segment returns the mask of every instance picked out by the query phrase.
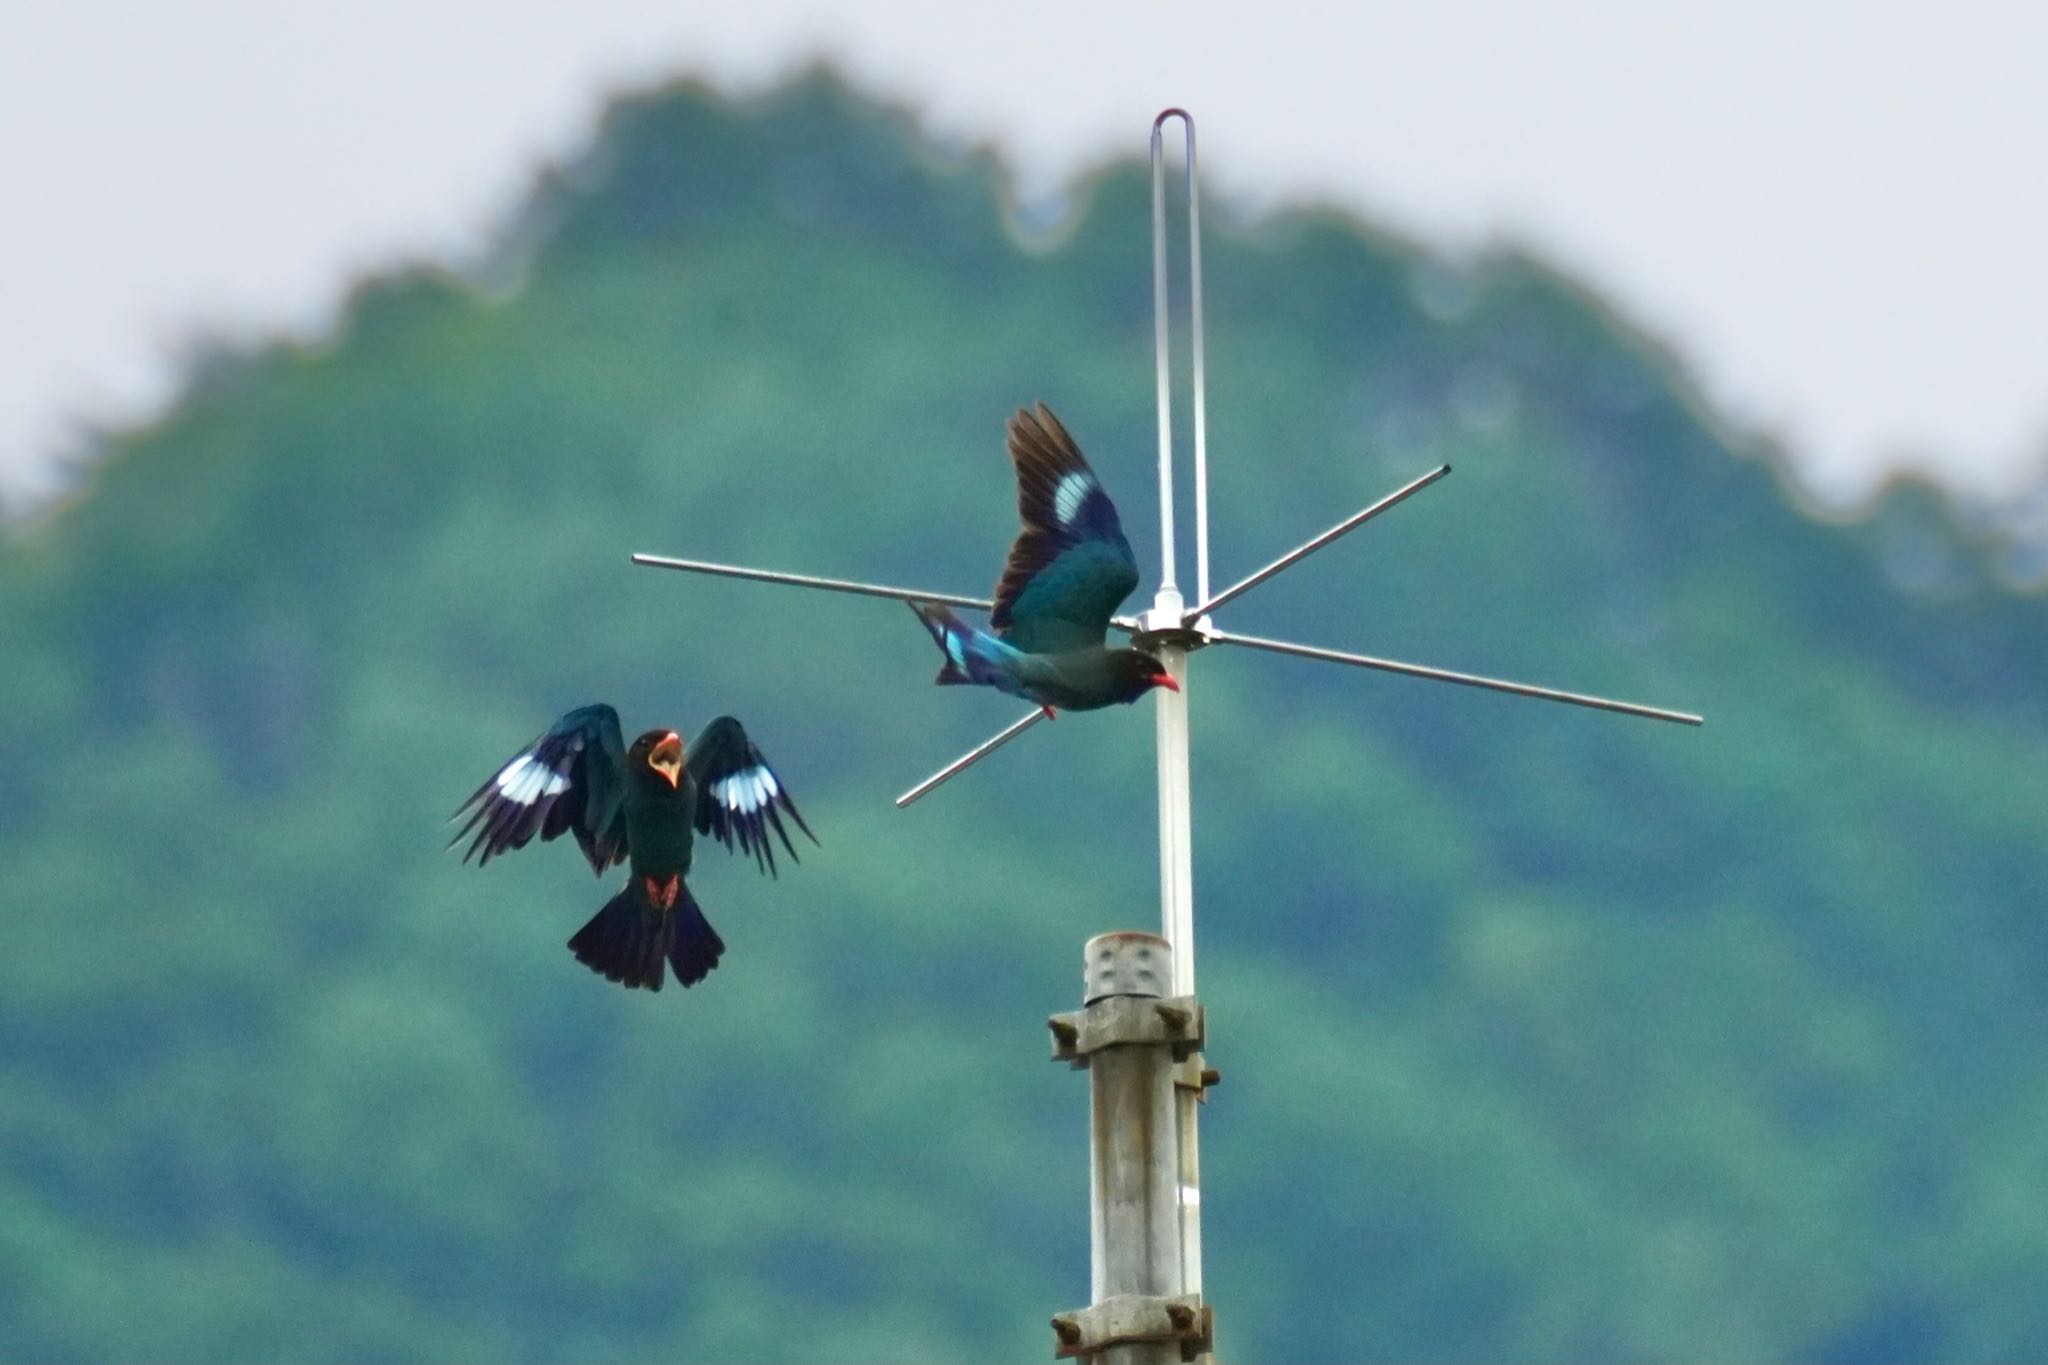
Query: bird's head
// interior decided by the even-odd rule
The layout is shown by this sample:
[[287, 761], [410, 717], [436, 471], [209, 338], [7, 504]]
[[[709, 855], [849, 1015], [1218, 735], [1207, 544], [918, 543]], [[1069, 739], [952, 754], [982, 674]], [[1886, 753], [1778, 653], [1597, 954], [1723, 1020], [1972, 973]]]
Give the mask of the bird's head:
[[657, 729], [643, 733], [635, 740], [629, 751], [629, 759], [645, 766], [673, 787], [678, 787], [684, 761], [684, 751], [682, 737], [673, 730]]
[[1158, 658], [1141, 650], [1128, 648], [1112, 651], [1112, 676], [1116, 698], [1125, 703], [1133, 702], [1152, 688], [1163, 687], [1178, 692], [1180, 686]]

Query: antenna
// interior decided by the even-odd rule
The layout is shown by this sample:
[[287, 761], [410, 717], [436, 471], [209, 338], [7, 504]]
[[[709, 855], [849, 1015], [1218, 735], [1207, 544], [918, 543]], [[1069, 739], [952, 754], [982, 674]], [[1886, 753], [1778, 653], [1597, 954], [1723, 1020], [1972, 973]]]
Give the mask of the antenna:
[[[1153, 1050], [1126, 1084], [1124, 1061], [1096, 1070], [1093, 1094], [1093, 1257], [1097, 1304], [1053, 1319], [1059, 1355], [1098, 1355], [1115, 1345], [1135, 1352], [1131, 1359], [1193, 1358], [1209, 1349], [1209, 1311], [1202, 1303], [1198, 1103], [1218, 1075], [1201, 1062], [1201, 1007], [1196, 1000], [1187, 686], [1189, 657], [1214, 644], [1370, 669], [1690, 726], [1704, 723], [1696, 714], [1430, 666], [1217, 629], [1210, 615], [1450, 474], [1449, 464], [1429, 470], [1215, 594], [1211, 592], [1199, 192], [1195, 123], [1184, 109], [1168, 108], [1153, 120], [1150, 139], [1161, 569], [1151, 608], [1140, 617], [1119, 616], [1111, 623], [1160, 659], [1181, 690], [1156, 689], [1162, 943], [1148, 935], [1105, 935], [1089, 942], [1090, 996], [1083, 1013], [1053, 1016], [1054, 1056], [1087, 1067], [1094, 1052], [1109, 1058]], [[1195, 606], [1187, 607], [1177, 581], [1164, 127], [1177, 119], [1184, 131], [1196, 568]], [[835, 592], [991, 610], [986, 598], [636, 553], [636, 564]], [[1177, 1248], [1159, 1246], [1157, 1219], [1167, 1154], [1133, 1162], [1127, 1142], [1105, 1131], [1105, 1114], [1145, 1127], [1166, 1112], [1160, 1078], [1171, 1057]], [[895, 799], [905, 808], [1031, 729], [1045, 714], [1036, 708]], [[1127, 1007], [1149, 999], [1161, 1025]], [[1163, 961], [1171, 983], [1150, 979]], [[1131, 953], [1150, 965], [1132, 966]]]

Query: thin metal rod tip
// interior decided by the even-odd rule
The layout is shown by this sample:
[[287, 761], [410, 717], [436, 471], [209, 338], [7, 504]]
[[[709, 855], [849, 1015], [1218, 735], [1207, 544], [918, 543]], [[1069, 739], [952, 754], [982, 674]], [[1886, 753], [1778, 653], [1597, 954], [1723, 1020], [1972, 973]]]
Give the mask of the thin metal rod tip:
[[987, 611], [994, 605], [990, 599], [919, 589], [914, 589], [859, 581], [745, 567], [712, 562], [634, 552], [631, 562], [640, 565], [850, 594], [947, 605]]
[[1288, 568], [1315, 551], [1329, 544], [1449, 474], [1452, 467], [1446, 463], [1426, 473], [1272, 561], [1250, 575], [1187, 611], [1183, 619], [1184, 624], [1194, 624], [1204, 616]]
[[1320, 661], [1344, 664], [1528, 697], [1696, 727], [1705, 723], [1700, 715], [1490, 677], [1371, 656], [1213, 630], [1206, 633], [1212, 643], [1241, 646]]
[[906, 807], [990, 754], [1045, 718], [1044, 710], [1034, 710], [1011, 724], [1003, 730], [896, 798], [894, 804], [900, 809]]
[[1159, 426], [1162, 521], [1162, 588], [1175, 589], [1170, 398], [1169, 301], [1166, 236], [1164, 125], [1176, 117], [1183, 125], [1187, 234], [1188, 325], [1192, 368], [1191, 389], [1196, 549], [1196, 598], [1210, 595], [1208, 476], [1206, 440], [1206, 395], [1199, 173], [1195, 122], [1190, 112], [1177, 106], [1164, 109], [1154, 120], [1150, 138], [1154, 263], [1155, 359]]

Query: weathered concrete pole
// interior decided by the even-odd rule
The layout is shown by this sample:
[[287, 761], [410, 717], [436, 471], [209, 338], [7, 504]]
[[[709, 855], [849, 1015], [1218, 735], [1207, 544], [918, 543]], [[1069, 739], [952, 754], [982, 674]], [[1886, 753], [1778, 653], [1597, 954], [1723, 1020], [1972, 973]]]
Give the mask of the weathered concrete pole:
[[1180, 1214], [1180, 1126], [1177, 1113], [1176, 1076], [1205, 1040], [1202, 1008], [1191, 996], [1170, 996], [1174, 953], [1165, 939], [1150, 933], [1122, 932], [1099, 935], [1086, 944], [1084, 1009], [1050, 1018], [1054, 1057], [1090, 1072], [1091, 1306], [1053, 1317], [1056, 1354], [1108, 1365], [1161, 1365], [1193, 1359], [1210, 1348], [1211, 1316], [1198, 1293], [1184, 1293]]

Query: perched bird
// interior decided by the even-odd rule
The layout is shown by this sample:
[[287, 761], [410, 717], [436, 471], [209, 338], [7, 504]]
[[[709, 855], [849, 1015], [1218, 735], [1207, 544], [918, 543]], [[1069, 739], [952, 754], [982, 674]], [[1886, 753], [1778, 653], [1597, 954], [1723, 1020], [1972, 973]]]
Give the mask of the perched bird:
[[630, 988], [661, 989], [666, 961], [685, 988], [703, 979], [718, 963], [725, 946], [702, 913], [685, 880], [690, 869], [694, 834], [702, 832], [755, 857], [760, 869], [775, 874], [771, 827], [793, 860], [797, 855], [779, 812], [786, 812], [815, 844], [816, 840], [778, 778], [736, 719], [722, 716], [710, 722], [687, 749], [675, 730], [651, 729], [626, 746], [615, 709], [600, 703], [570, 712], [513, 757], [456, 810], [450, 821], [470, 815], [450, 847], [475, 833], [462, 861], [478, 856], [478, 866], [539, 836], [544, 842], [570, 831], [599, 876], [623, 860], [630, 864], [626, 885], [567, 944], [578, 959], [597, 972]]
[[1085, 710], [1134, 701], [1153, 687], [1180, 688], [1156, 657], [1137, 648], [1107, 648], [1104, 642], [1114, 611], [1138, 584], [1139, 572], [1114, 506], [1076, 444], [1054, 414], [1041, 403], [1035, 411], [1019, 410], [1007, 425], [1007, 447], [1016, 472], [1022, 529], [1012, 547], [996, 589], [988, 632], [972, 628], [943, 606], [918, 602], [910, 604], [946, 656], [936, 683], [986, 685], [1041, 705], [1050, 719], [1057, 710]]

